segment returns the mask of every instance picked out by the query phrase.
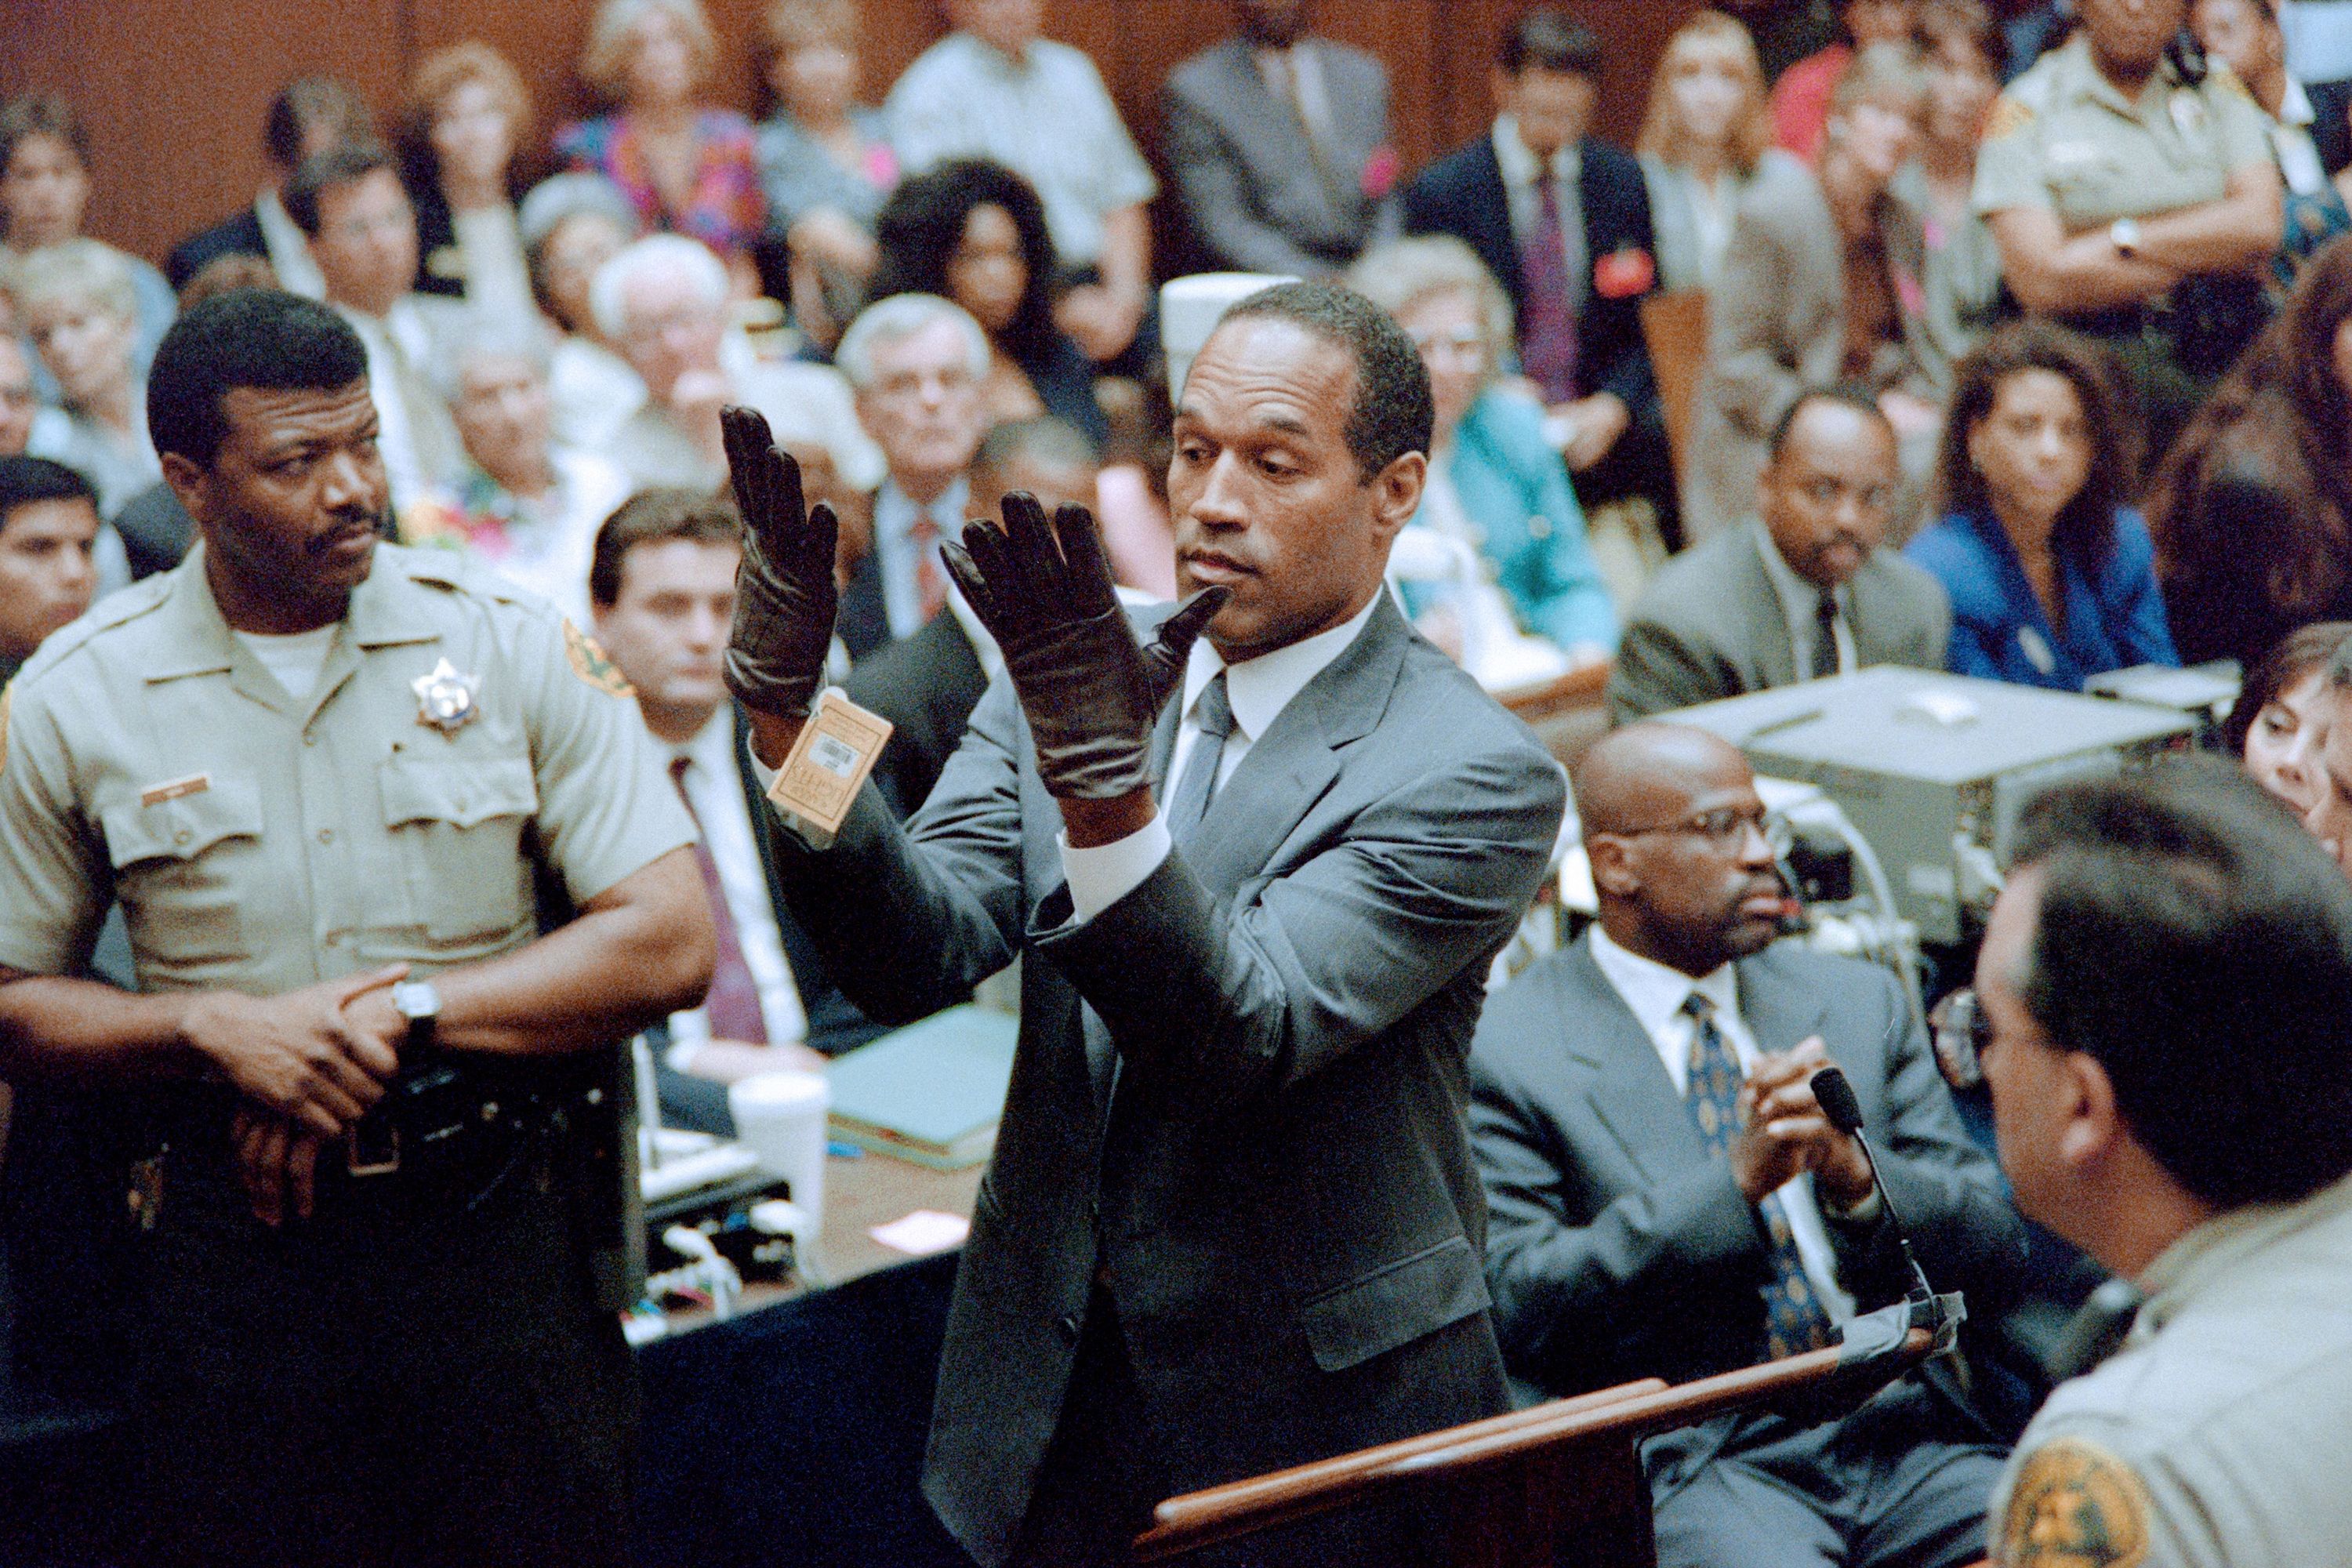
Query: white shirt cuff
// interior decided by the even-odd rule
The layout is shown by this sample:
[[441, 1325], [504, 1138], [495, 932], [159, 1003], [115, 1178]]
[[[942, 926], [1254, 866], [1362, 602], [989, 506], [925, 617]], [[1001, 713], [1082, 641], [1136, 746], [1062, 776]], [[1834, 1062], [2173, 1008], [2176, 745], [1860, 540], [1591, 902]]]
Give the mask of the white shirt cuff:
[[1088, 848], [1071, 847], [1066, 832], [1057, 838], [1076, 920], [1084, 924], [1129, 893], [1156, 870], [1172, 849], [1172, 839], [1163, 818], [1156, 816], [1142, 828], [1110, 844]]

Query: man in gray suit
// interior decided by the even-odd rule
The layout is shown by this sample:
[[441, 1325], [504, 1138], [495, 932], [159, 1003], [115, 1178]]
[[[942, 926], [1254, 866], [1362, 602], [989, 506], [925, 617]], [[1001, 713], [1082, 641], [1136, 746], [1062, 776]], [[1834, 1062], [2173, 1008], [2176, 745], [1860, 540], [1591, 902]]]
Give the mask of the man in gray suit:
[[[1119, 606], [1088, 514], [1008, 496], [1003, 529], [975, 521], [947, 560], [1006, 661], [922, 810], [902, 829], [869, 786], [827, 849], [772, 821], [780, 880], [845, 992], [885, 1022], [918, 1018], [1021, 956], [1021, 1038], [995, 1153], [981, 1189], [947, 1331], [923, 1486], [941, 1519], [983, 1564], [1115, 1563], [1159, 1498], [1501, 1411], [1507, 1399], [1479, 1264], [1485, 1220], [1465, 1130], [1467, 1049], [1490, 963], [1535, 893], [1564, 806], [1564, 781], [1534, 737], [1409, 627], [1381, 584], [1391, 540], [1420, 503], [1432, 418], [1429, 384], [1410, 340], [1368, 300], [1325, 284], [1266, 289], [1232, 310], [1192, 363], [1177, 412], [1170, 485], [1184, 607], [1138, 632]], [[765, 765], [782, 761], [821, 679], [833, 600], [830, 513], [803, 517], [790, 463], [735, 416], [730, 457], [752, 536], [728, 668]], [[1250, 1543], [1250, 1563], [1420, 1562], [1426, 1550], [1404, 1517], [1301, 1525], [1288, 1541]]]
[[1900, 481], [1895, 434], [1867, 393], [1835, 388], [1806, 393], [1788, 408], [1773, 431], [1758, 488], [1760, 519], [1696, 544], [1662, 567], [1631, 611], [1605, 697], [1612, 723], [1880, 663], [1942, 669], [1951, 619], [1949, 602], [1935, 578], [1882, 544]]
[[1372, 56], [1307, 34], [1309, 0], [1234, 0], [1238, 34], [1181, 64], [1171, 76], [1164, 97], [1166, 153], [1193, 231], [1217, 265], [1236, 269], [1317, 278], [1334, 276], [1371, 246], [1400, 234], [1399, 163], [1389, 135], [1387, 73]]
[[[1873, 1133], [1882, 1179], [1935, 1286], [1966, 1292], [1979, 1317], [2014, 1289], [2025, 1238], [1991, 1163], [1969, 1142], [1895, 979], [1871, 965], [1772, 943], [1784, 903], [1751, 774], [1738, 750], [1696, 729], [1646, 722], [1605, 736], [1580, 763], [1574, 788], [1601, 906], [1598, 926], [1574, 946], [1541, 960], [1490, 999], [1474, 1047], [1472, 1127], [1490, 1212], [1486, 1271], [1511, 1374], [1556, 1397], [1654, 1374], [1679, 1382], [1832, 1343], [1836, 1323], [1903, 1296], [1907, 1277], [1861, 1149], [1831, 1126], [1808, 1085], [1832, 1060], [1848, 1076]], [[1646, 1448], [1661, 1568], [1738, 1563], [1745, 1568], [1941, 1568], [1982, 1555], [1985, 1501], [2002, 1458], [1991, 1435], [1941, 1369], [1898, 1379], [1842, 1421], [1808, 1428], [1774, 1415], [1733, 1415], [1654, 1441]]]

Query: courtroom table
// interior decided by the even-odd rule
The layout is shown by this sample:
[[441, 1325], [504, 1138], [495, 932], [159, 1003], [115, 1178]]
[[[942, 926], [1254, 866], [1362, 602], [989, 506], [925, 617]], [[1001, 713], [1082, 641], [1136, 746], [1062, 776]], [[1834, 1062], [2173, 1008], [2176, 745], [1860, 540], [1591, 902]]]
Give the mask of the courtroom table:
[[921, 1207], [970, 1216], [982, 1170], [943, 1173], [872, 1153], [828, 1161], [823, 1233], [812, 1257], [827, 1289], [752, 1287], [738, 1317], [688, 1328], [640, 1347], [643, 1423], [634, 1561], [641, 1564], [692, 1563], [698, 1568], [890, 1564], [892, 1568], [972, 1568], [921, 1499], [917, 1484], [957, 1254], [911, 1260], [872, 1239], [866, 1231]]

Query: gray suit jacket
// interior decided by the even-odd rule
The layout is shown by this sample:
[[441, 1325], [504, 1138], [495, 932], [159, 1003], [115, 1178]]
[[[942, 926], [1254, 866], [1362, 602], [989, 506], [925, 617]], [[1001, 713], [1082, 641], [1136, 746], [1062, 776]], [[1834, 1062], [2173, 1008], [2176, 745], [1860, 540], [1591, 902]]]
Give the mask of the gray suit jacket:
[[[1767, 1237], [1722, 1157], [1710, 1158], [1649, 1037], [1592, 958], [1589, 938], [1537, 963], [1489, 1001], [1473, 1050], [1472, 1134], [1490, 1210], [1486, 1267], [1498, 1332], [1511, 1374], [1556, 1397], [1654, 1374], [1681, 1382], [1763, 1360]], [[1738, 963], [1740, 1010], [1762, 1050], [1780, 1053], [1818, 1034], [1855, 1089], [1886, 1187], [1935, 1288], [1968, 1293], [1973, 1311], [1984, 1315], [2016, 1295], [2026, 1237], [1993, 1164], [1969, 1139], [1893, 976], [1875, 967], [1780, 943]], [[1886, 1226], [1856, 1227], [1826, 1222], [1843, 1284], [1864, 1310], [1902, 1296], [1907, 1279]]]
[[[1773, 547], [1758, 526], [1741, 526], [1694, 545], [1664, 564], [1630, 612], [1605, 697], [1612, 724], [1756, 690], [1793, 684], [1798, 679], [1797, 656], [1781, 603], [1759, 552]], [[1941, 670], [1952, 618], [1946, 593], [1932, 576], [1892, 550], [1874, 550], [1847, 585], [1852, 604], [1848, 622], [1861, 665], [1890, 664]]]
[[1400, 178], [1390, 140], [1387, 78], [1381, 63], [1367, 54], [1319, 38], [1310, 40], [1324, 79], [1334, 142], [1326, 167], [1319, 166], [1296, 114], [1267, 87], [1249, 45], [1234, 37], [1190, 58], [1172, 72], [1164, 95], [1164, 150], [1194, 232], [1220, 265], [1235, 269], [1316, 277], [1348, 266], [1363, 249], [1401, 234], [1401, 207], [1393, 190]]
[[[1695, 389], [1681, 500], [1687, 537], [1700, 541], [1729, 528], [1752, 510], [1770, 431], [1799, 392], [1839, 381], [1846, 328], [1843, 244], [1816, 174], [1795, 159], [1767, 158], [1738, 197], [1721, 278], [1709, 299], [1707, 361]], [[1925, 289], [1926, 246], [1921, 219], [1913, 208], [1889, 195], [1879, 202], [1879, 226], [1894, 282], [1900, 341], [1882, 347], [1863, 379], [1874, 392], [1896, 389], [1937, 402], [1948, 392], [1950, 366], [1929, 324]], [[1932, 434], [1905, 442], [1903, 456], [1912, 504], [1937, 447]]]
[[[769, 819], [790, 901], [846, 993], [884, 1021], [919, 1017], [1021, 955], [1021, 1035], [998, 1146], [982, 1186], [948, 1326], [923, 1485], [942, 1520], [984, 1564], [1002, 1562], [1015, 1537], [1061, 1406], [1097, 1269], [1108, 1279], [1159, 1453], [1179, 1489], [1211, 1484], [1496, 1412], [1506, 1401], [1479, 1262], [1484, 1215], [1464, 1127], [1469, 1038], [1484, 997], [1486, 968], [1535, 894], [1565, 803], [1560, 773], [1534, 738], [1382, 600], [1358, 638], [1293, 700], [1222, 786], [1192, 838], [1132, 892], [1087, 923], [1074, 921], [1056, 843], [1061, 816], [1035, 773], [1033, 743], [1008, 681], [993, 682], [922, 811], [902, 830], [869, 785], [831, 850], [814, 853]], [[1160, 728], [1163, 757], [1176, 732], [1173, 706]]]

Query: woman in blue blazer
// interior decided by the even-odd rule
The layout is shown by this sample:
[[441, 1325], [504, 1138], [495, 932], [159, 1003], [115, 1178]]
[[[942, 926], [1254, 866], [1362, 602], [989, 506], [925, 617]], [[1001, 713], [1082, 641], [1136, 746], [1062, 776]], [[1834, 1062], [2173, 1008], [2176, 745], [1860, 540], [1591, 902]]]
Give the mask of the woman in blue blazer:
[[2143, 664], [2178, 665], [2155, 577], [2153, 547], [2144, 521], [2116, 500], [2130, 489], [2135, 454], [2113, 390], [2115, 372], [2102, 348], [2044, 321], [2021, 321], [1996, 331], [1959, 365], [1944, 439], [1941, 477], [1946, 516], [1906, 545], [1905, 554], [1939, 579], [1955, 613], [1947, 665], [1955, 673], [2065, 690], [2080, 690], [2092, 675]]
[[[1542, 405], [1498, 379], [1511, 347], [1511, 311], [1507, 297], [1469, 247], [1448, 236], [1398, 240], [1366, 256], [1350, 274], [1350, 284], [1390, 310], [1415, 342], [1430, 373], [1435, 414], [1429, 486], [1413, 523], [1464, 540], [1475, 549], [1510, 605], [1520, 629], [1552, 641], [1581, 663], [1612, 653], [1619, 634], [1615, 608], [1589, 547], [1585, 521], [1559, 453], [1546, 437]], [[1424, 607], [1409, 583], [1406, 601], [1417, 616]]]

